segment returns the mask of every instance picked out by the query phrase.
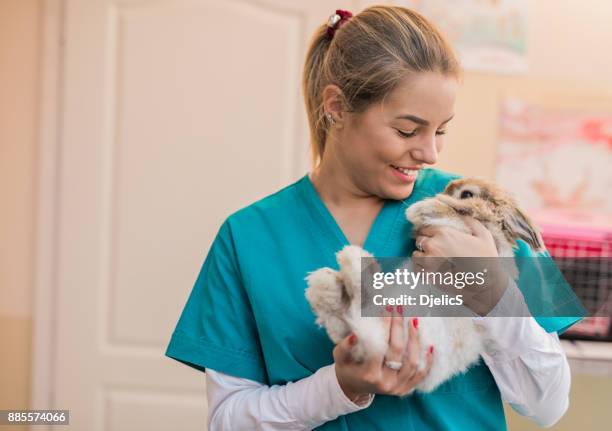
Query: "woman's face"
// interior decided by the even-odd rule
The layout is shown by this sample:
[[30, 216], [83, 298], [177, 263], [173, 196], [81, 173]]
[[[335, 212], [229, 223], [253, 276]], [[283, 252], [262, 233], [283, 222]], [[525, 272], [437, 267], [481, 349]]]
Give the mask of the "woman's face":
[[342, 117], [343, 122], [338, 131], [338, 139], [333, 150], [336, 161], [361, 191], [387, 199], [405, 199], [410, 195], [420, 169], [427, 165], [435, 164], [443, 145], [443, 138], [448, 122], [453, 116], [456, 89], [458, 84], [456, 78], [444, 76], [434, 72], [423, 72], [407, 77], [383, 102], [372, 105], [365, 111], [359, 114], [343, 112]]

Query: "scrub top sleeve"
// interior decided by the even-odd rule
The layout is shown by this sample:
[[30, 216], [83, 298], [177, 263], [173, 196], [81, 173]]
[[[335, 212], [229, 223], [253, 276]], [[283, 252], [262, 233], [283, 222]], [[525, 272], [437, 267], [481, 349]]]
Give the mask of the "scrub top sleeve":
[[586, 316], [586, 311], [557, 266], [552, 257], [547, 250], [535, 252], [526, 242], [519, 239], [516, 244], [515, 258], [520, 269], [519, 280], [518, 284], [526, 300], [530, 310], [535, 310], [534, 319], [548, 332], [555, 332], [561, 334]]
[[207, 255], [171, 338], [165, 355], [201, 371], [210, 368], [233, 376], [245, 378], [267, 384], [268, 380], [252, 308], [244, 287], [243, 278], [239, 268], [229, 219], [226, 219], [220, 228]]

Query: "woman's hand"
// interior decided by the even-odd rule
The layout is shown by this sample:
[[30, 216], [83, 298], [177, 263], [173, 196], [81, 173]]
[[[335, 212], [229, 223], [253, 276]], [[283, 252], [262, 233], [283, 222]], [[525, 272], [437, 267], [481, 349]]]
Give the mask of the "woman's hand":
[[479, 221], [471, 217], [465, 216], [460, 216], [464, 222], [473, 233], [468, 234], [451, 227], [445, 226], [429, 226], [421, 229], [416, 238], [416, 243], [422, 247], [423, 251], [415, 251], [412, 257], [498, 257], [497, 249], [491, 232]]
[[487, 273], [484, 286], [471, 287], [465, 288], [460, 291], [451, 286], [441, 286], [442, 290], [455, 294], [461, 293], [465, 305], [481, 316], [488, 314], [501, 298], [507, 286], [508, 276], [501, 266], [495, 242], [491, 232], [479, 221], [469, 216], [460, 216], [471, 231], [471, 235], [448, 226], [430, 226], [420, 229], [417, 233], [416, 241], [417, 247], [422, 249], [413, 252], [412, 257], [417, 265], [422, 267], [429, 271], [440, 271], [437, 267], [442, 259], [423, 259], [427, 257], [447, 258], [464, 257], [485, 258], [482, 262], [474, 260], [467, 261], [458, 259], [453, 262], [460, 262], [462, 268], [454, 270], [475, 272], [482, 271], [486, 263]]
[[[418, 320], [414, 319], [409, 325], [408, 334], [405, 334], [403, 319], [407, 319], [391, 309], [394, 315], [380, 317], [389, 328], [388, 350], [385, 356], [376, 356], [360, 363], [355, 362], [351, 355], [351, 349], [358, 341], [355, 334], [349, 335], [336, 345], [333, 351], [336, 373], [339, 384], [349, 399], [354, 400], [364, 395], [375, 393], [403, 396], [411, 392], [428, 374], [432, 364], [433, 352], [433, 346], [428, 350], [426, 367], [419, 371], [418, 366], [421, 351], [418, 332]], [[384, 365], [384, 361], [396, 361], [402, 363], [402, 367], [397, 371]]]

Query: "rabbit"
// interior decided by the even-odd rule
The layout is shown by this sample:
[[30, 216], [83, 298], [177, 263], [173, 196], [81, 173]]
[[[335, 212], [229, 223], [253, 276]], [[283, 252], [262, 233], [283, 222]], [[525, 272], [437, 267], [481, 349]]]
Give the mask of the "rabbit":
[[[438, 194], [434, 197], [422, 200], [410, 206], [406, 211], [406, 217], [413, 225], [413, 233], [417, 233], [420, 229], [426, 226], [448, 226], [470, 234], [470, 230], [462, 221], [459, 215], [470, 216], [480, 221], [491, 233], [495, 242], [497, 251], [500, 257], [510, 258], [514, 256], [513, 249], [517, 239], [522, 239], [536, 251], [544, 250], [544, 243], [539, 229], [533, 222], [518, 206], [516, 202], [510, 194], [492, 183], [478, 178], [464, 178], [450, 181], [443, 192]], [[518, 278], [518, 270], [512, 259], [502, 259], [503, 263], [507, 266], [506, 270], [513, 279]]]
[[[362, 257], [373, 258], [371, 254], [359, 246], [347, 245], [335, 254], [339, 270], [326, 267], [308, 273], [305, 295], [316, 316], [315, 324], [325, 328], [329, 337], [334, 343], [338, 343], [352, 331], [357, 335], [358, 342], [352, 349], [353, 358], [358, 362], [366, 360], [373, 356], [384, 356], [388, 347], [388, 329], [379, 317], [362, 317], [361, 278], [363, 271], [381, 271], [375, 259], [367, 260], [373, 264], [361, 269]], [[471, 232], [458, 215], [467, 215], [476, 218], [492, 233], [499, 256], [513, 257], [513, 245], [518, 238], [523, 239], [536, 250], [542, 250], [544, 246], [539, 230], [518, 206], [512, 197], [492, 183], [476, 178], [465, 178], [449, 182], [444, 191], [432, 197], [415, 203], [406, 210], [405, 215], [413, 225], [413, 236], [424, 226], [450, 226], [465, 232]], [[427, 393], [457, 374], [465, 372], [478, 361], [484, 347], [484, 329], [468, 317], [421, 317], [419, 328], [421, 351], [419, 369], [425, 368], [427, 347], [433, 344], [436, 354], [428, 374], [407, 396], [416, 391]], [[516, 279], [518, 271], [516, 266], [507, 269], [511, 278]], [[404, 319], [404, 329], [407, 334], [410, 319]]]

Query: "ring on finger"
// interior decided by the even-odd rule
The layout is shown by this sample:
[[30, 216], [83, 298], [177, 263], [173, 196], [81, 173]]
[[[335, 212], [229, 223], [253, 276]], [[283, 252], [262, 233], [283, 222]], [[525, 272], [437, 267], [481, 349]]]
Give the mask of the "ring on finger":
[[419, 251], [424, 252], [423, 243], [425, 239], [425, 237], [421, 237], [420, 240], [417, 241], [416, 246]]
[[401, 369], [402, 367], [402, 362], [396, 361], [390, 361], [386, 360], [384, 364], [387, 367], [393, 370], [397, 371]]

